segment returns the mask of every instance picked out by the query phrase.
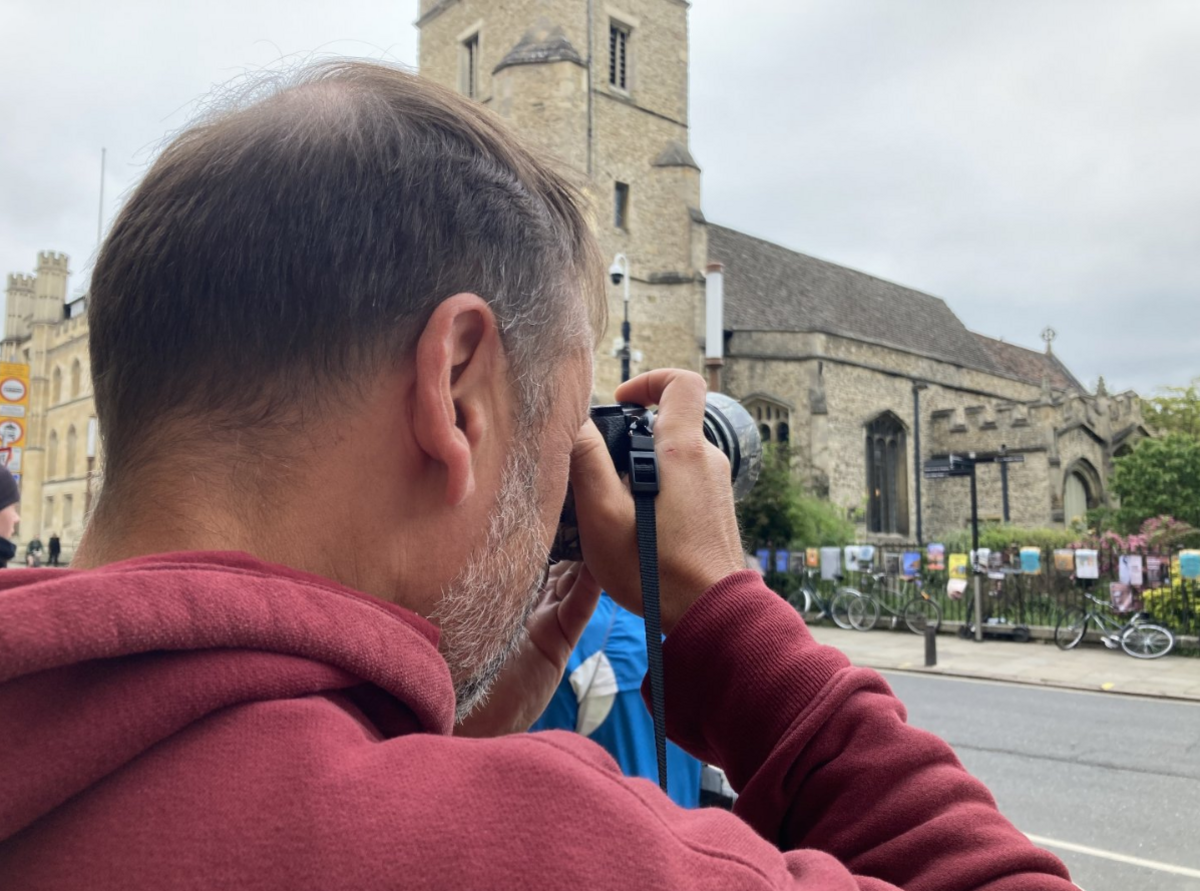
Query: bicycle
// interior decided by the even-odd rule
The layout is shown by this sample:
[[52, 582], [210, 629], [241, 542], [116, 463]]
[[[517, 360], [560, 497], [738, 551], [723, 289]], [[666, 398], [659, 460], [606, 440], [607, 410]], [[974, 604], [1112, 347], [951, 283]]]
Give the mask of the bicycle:
[[801, 613], [806, 623], [811, 625], [826, 617], [830, 618], [838, 627], [849, 630], [853, 627], [848, 616], [848, 608], [851, 598], [847, 592], [853, 589], [841, 588], [837, 589], [832, 596], [827, 599], [820, 594], [813, 580], [815, 574], [813, 570], [805, 569], [805, 579], [798, 594], [803, 597], [803, 603], [799, 605]]
[[[882, 610], [892, 615], [892, 627], [895, 628], [899, 620], [903, 619], [909, 630], [916, 634], [924, 634], [927, 628], [931, 627], [936, 631], [940, 629], [942, 618], [941, 608], [926, 589], [923, 578], [919, 574], [912, 579], [917, 593], [906, 601], [899, 610], [893, 609], [872, 593], [849, 589], [859, 596], [847, 604], [848, 618], [854, 628], [861, 631], [868, 631], [875, 627]], [[886, 576], [882, 573], [873, 573], [868, 576], [872, 581], [873, 589], [882, 585]]]
[[1073, 608], [1063, 614], [1056, 626], [1054, 636], [1056, 645], [1063, 650], [1072, 650], [1083, 640], [1089, 624], [1094, 622], [1101, 635], [1101, 640], [1108, 649], [1114, 649], [1119, 645], [1129, 656], [1140, 659], [1155, 659], [1167, 655], [1175, 646], [1175, 638], [1172, 632], [1164, 627], [1143, 621], [1143, 614], [1138, 613], [1123, 626], [1100, 610], [1110, 610], [1108, 604], [1085, 591], [1085, 597], [1098, 607], [1087, 610]]

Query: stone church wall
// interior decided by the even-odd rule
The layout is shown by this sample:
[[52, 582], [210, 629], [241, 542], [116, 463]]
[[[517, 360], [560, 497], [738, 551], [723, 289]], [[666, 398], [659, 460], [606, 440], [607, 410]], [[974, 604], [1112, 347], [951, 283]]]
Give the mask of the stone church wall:
[[[1058, 406], [1033, 402], [1042, 394], [1039, 386], [899, 351], [830, 335], [777, 332], [737, 332], [732, 336], [725, 380], [728, 392], [741, 398], [758, 393], [794, 405], [790, 422], [792, 450], [798, 474], [814, 489], [859, 519], [861, 536], [885, 542], [916, 538], [916, 480], [914, 462], [913, 380], [928, 382], [921, 392], [921, 461], [952, 452], [990, 454], [1005, 446], [1010, 453], [1025, 455], [1025, 463], [1009, 465], [1009, 512], [1011, 522], [1038, 527], [1061, 521], [1062, 469], [1083, 456], [1103, 473], [1104, 448], [1085, 432], [1064, 438], [1060, 457], [1055, 450], [1064, 410]], [[885, 411], [893, 413], [905, 427], [909, 516], [907, 536], [869, 536], [863, 518], [867, 504], [865, 426]], [[922, 480], [922, 532], [926, 541], [964, 526], [970, 517], [969, 494], [966, 480]], [[1000, 470], [995, 465], [981, 465], [977, 475], [981, 519], [999, 521], [1003, 516]], [[1076, 402], [1073, 411], [1086, 417], [1085, 400]], [[1124, 403], [1112, 413], [1133, 416]]]

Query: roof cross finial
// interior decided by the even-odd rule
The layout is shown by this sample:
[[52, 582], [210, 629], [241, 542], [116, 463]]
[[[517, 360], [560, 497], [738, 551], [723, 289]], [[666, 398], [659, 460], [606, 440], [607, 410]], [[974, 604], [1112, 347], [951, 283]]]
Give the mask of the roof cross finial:
[[1046, 353], [1049, 354], [1052, 352], [1051, 344], [1057, 336], [1057, 332], [1051, 327], [1047, 326], [1041, 333], [1041, 338], [1046, 344]]

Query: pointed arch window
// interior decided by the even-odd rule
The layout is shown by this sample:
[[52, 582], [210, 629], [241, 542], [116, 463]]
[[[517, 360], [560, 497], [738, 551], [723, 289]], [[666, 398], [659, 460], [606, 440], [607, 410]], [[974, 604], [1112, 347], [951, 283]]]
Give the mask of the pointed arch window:
[[47, 477], [52, 478], [57, 477], [59, 441], [57, 431], [51, 431], [48, 441], [47, 470]]
[[60, 402], [62, 397], [62, 372], [60, 367], [56, 366], [52, 374], [51, 393], [51, 403], [56, 404]]
[[866, 462], [868, 498], [868, 531], [874, 533], [908, 535], [907, 466], [906, 432], [903, 425], [893, 413], [885, 412], [866, 425]]
[[70, 396], [72, 399], [76, 398], [81, 394], [82, 386], [82, 367], [79, 360], [75, 359], [71, 367], [70, 388]]
[[75, 427], [73, 425], [69, 427], [66, 438], [66, 446], [65, 475], [69, 477], [74, 475], [75, 471], [77, 444], [77, 435]]

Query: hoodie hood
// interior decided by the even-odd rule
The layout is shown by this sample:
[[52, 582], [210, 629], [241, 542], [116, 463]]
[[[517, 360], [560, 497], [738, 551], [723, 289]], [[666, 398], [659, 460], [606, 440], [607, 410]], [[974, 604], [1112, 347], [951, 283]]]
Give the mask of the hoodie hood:
[[382, 736], [415, 731], [446, 735], [453, 730], [454, 694], [447, 667], [438, 652], [436, 627], [407, 610], [312, 575], [258, 561], [243, 553], [184, 553], [141, 558], [86, 571], [16, 570], [0, 574], [0, 786], [0, 840], [5, 840], [163, 741], [222, 709], [243, 703], [350, 690]]

